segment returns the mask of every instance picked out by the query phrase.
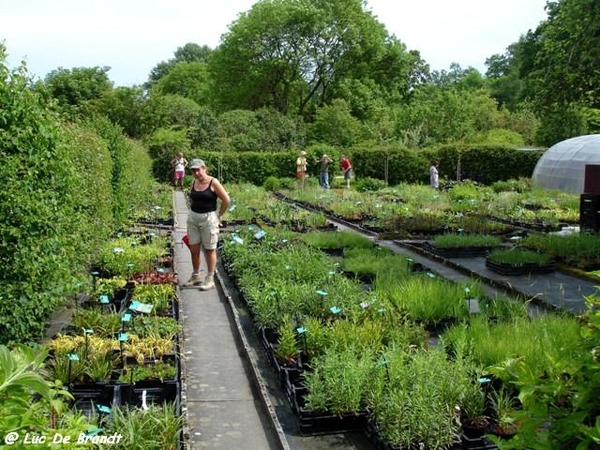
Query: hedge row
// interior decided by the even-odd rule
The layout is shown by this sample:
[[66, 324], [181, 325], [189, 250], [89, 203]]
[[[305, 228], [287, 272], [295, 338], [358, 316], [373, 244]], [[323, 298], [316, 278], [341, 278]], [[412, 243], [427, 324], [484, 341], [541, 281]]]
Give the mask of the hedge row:
[[[125, 138], [118, 128], [105, 121], [95, 121], [85, 125], [65, 125], [41, 95], [31, 88], [27, 74], [19, 69], [11, 73], [0, 54], [0, 182], [2, 186], [0, 199], [0, 343], [37, 339], [43, 336], [46, 321], [59, 304], [82, 282], [89, 281], [89, 263], [101, 245], [126, 219], [126, 213], [136, 194], [151, 196], [151, 159], [140, 147]], [[99, 130], [102, 137], [93, 128]]]
[[[430, 162], [435, 159], [440, 162], [440, 177], [456, 181], [459, 164], [461, 179], [469, 179], [487, 184], [497, 181], [530, 177], [543, 151], [518, 150], [510, 147], [493, 145], [495, 146], [448, 146], [420, 151], [416, 151], [397, 147], [386, 147], [366, 149], [353, 149], [347, 153], [353, 163], [355, 175], [360, 178], [373, 178], [387, 181], [391, 186], [402, 182], [415, 183], [428, 183]], [[190, 158], [199, 157], [205, 160], [211, 173], [225, 182], [248, 182], [260, 185], [271, 175], [280, 178], [295, 176], [295, 161], [298, 156], [297, 152], [274, 153], [256, 152], [218, 153], [210, 152], [190, 154]], [[342, 152], [336, 149], [315, 146], [307, 149], [308, 171], [313, 176], [317, 176], [320, 170], [319, 158], [326, 152], [334, 161], [330, 169], [330, 174], [341, 175], [338, 162]]]

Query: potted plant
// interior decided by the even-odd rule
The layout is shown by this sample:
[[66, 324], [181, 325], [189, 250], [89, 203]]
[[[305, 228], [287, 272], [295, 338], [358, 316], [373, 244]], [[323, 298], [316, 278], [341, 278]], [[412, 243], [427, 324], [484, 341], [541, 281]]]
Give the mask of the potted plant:
[[544, 273], [550, 273], [555, 271], [555, 265], [550, 256], [522, 248], [515, 247], [510, 249], [494, 250], [486, 257], [486, 267], [491, 270], [502, 275], [522, 275]]
[[483, 256], [495, 247], [501, 244], [501, 238], [493, 235], [467, 234], [459, 232], [457, 233], [449, 233], [438, 236], [436, 236], [432, 242], [425, 242], [423, 246], [424, 249], [443, 257], [450, 258]]
[[502, 387], [497, 389], [493, 389], [490, 394], [490, 401], [494, 416], [492, 424], [490, 429], [493, 434], [503, 439], [509, 439], [517, 433], [518, 425], [515, 419], [515, 412], [517, 408], [517, 401], [509, 391], [508, 389]]
[[461, 426], [463, 433], [467, 439], [471, 440], [483, 437], [489, 424], [489, 418], [486, 413], [486, 394], [479, 383], [472, 382], [467, 385], [461, 403]]

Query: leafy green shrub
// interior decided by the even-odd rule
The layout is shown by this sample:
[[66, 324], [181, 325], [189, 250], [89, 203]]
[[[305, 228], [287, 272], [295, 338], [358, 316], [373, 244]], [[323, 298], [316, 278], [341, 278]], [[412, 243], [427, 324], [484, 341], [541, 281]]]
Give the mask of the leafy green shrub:
[[355, 182], [355, 188], [359, 191], [363, 192], [370, 191], [378, 191], [383, 189], [386, 187], [385, 182], [374, 178], [362, 178]]
[[518, 180], [512, 179], [504, 181], [498, 181], [494, 182], [491, 186], [492, 190], [496, 193], [508, 191], [512, 191], [521, 193], [529, 191], [531, 188], [531, 180], [524, 178], [519, 178]]
[[263, 188], [264, 187], [266, 191], [276, 191], [280, 189], [281, 187], [281, 182], [278, 178], [274, 176], [271, 176], [267, 178], [263, 184]]

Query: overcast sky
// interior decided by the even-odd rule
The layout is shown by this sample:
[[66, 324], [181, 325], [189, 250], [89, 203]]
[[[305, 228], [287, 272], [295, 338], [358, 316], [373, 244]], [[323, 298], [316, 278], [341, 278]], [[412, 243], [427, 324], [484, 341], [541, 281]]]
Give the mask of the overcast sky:
[[[248, 11], [257, 0], [0, 0], [0, 39], [7, 47], [9, 66], [15, 68], [24, 58], [30, 74], [43, 78], [49, 71], [59, 68], [110, 66], [109, 77], [118, 86], [141, 84], [146, 81], [151, 70], [158, 63], [172, 58], [176, 49], [190, 42], [214, 48], [218, 45], [221, 35], [228, 31], [228, 25], [237, 19], [239, 13]], [[485, 60], [491, 55], [504, 52], [509, 45], [546, 18], [544, 7], [547, 0], [368, 0], [367, 7], [387, 29], [405, 44], [409, 50], [417, 50], [433, 70], [448, 70], [451, 63], [456, 62], [464, 68], [473, 67], [485, 73]]]

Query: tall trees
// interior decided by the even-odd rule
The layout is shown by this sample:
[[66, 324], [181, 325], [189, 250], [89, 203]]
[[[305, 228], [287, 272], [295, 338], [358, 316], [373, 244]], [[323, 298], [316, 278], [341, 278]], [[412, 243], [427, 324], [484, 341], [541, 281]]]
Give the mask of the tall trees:
[[50, 94], [57, 99], [60, 106], [66, 111], [68, 110], [75, 111], [85, 103], [98, 98], [106, 91], [111, 90], [113, 85], [107, 74], [110, 68], [91, 67], [91, 68], [82, 67], [70, 69], [59, 68], [49, 73], [45, 78], [45, 84]]
[[194, 62], [207, 63], [212, 52], [211, 48], [205, 45], [201, 46], [193, 43], [186, 43], [183, 47], [179, 47], [174, 54], [174, 58], [167, 61], [163, 61], [157, 64], [150, 72], [148, 81], [145, 86], [145, 87], [149, 89], [159, 80], [170, 73], [177, 64], [182, 63], [192, 63]]
[[548, 19], [540, 24], [535, 31], [529, 33], [520, 42], [522, 63], [519, 74], [525, 82], [525, 95], [531, 99], [536, 110], [543, 119], [539, 135], [543, 143], [550, 145], [560, 140], [590, 131], [599, 131], [592, 128], [594, 122], [586, 122], [583, 118], [590, 115], [589, 110], [586, 114], [582, 109], [589, 108], [596, 110], [600, 108], [600, 72], [597, 65], [600, 60], [600, 2], [593, 0], [563, 0], [547, 2]]
[[219, 105], [245, 109], [256, 109], [268, 105], [283, 113], [292, 112], [301, 115], [309, 113], [315, 108], [326, 104], [343, 91], [342, 85], [350, 79], [356, 79], [366, 86], [377, 86], [378, 94], [399, 97], [409, 90], [408, 81], [415, 62], [415, 55], [407, 53], [402, 43], [388, 35], [384, 27], [368, 12], [364, 10], [364, 0], [261, 0], [233, 24], [209, 63], [215, 84], [214, 88]]

